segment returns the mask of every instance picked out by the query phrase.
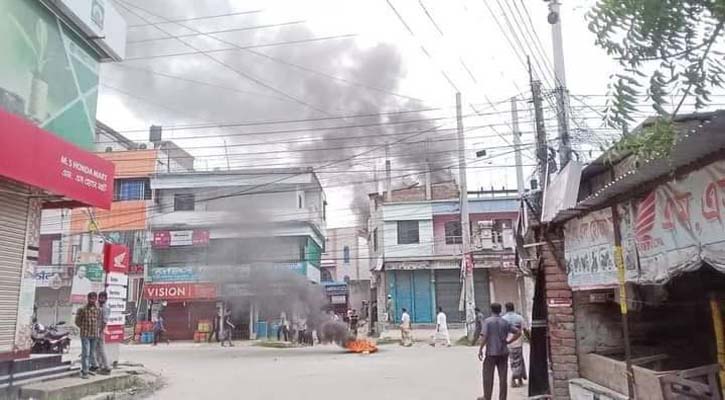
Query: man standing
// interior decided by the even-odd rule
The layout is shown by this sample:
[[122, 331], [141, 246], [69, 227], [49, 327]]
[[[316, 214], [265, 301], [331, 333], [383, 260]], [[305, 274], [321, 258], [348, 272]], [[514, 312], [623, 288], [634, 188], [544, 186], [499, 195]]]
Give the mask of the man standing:
[[389, 294], [387, 297], [386, 303], [385, 314], [386, 323], [394, 323], [395, 321], [395, 314], [394, 312], [392, 296]]
[[411, 323], [411, 319], [408, 313], [406, 308], [402, 308], [401, 321], [400, 327], [401, 331], [401, 344], [406, 347], [412, 346]]
[[[510, 366], [511, 370], [511, 386], [515, 388], [523, 385], [523, 381], [527, 379], [526, 366], [523, 353], [523, 337], [519, 337], [508, 345]], [[506, 312], [502, 317], [517, 329], [523, 333], [526, 333], [528, 329], [525, 319], [519, 314], [515, 312], [513, 303], [508, 301], [505, 305]]]
[[221, 346], [224, 347], [226, 341], [230, 347], [234, 346], [232, 342], [232, 333], [235, 326], [231, 320], [231, 312], [228, 308], [224, 314], [222, 326], [223, 337], [221, 342]]
[[75, 319], [75, 325], [79, 328], [80, 332], [82, 350], [81, 355], [81, 378], [88, 379], [90, 363], [95, 356], [96, 342], [98, 340], [100, 312], [96, 305], [97, 295], [94, 291], [87, 294], [87, 303], [77, 311]]
[[447, 317], [444, 312], [442, 307], [438, 307], [438, 312], [436, 320], [437, 321], [435, 342], [444, 342], [449, 348], [451, 345], [450, 336], [448, 331], [447, 322]]
[[350, 315], [350, 330], [352, 334], [355, 338], [357, 338], [358, 332], [359, 316], [357, 312], [357, 310], [353, 309]]
[[163, 337], [166, 331], [164, 319], [161, 312], [160, 310], [154, 323], [154, 341], [153, 346], [157, 345], [160, 340], [164, 339], [169, 344], [168, 338]]
[[[507, 395], [508, 350], [507, 345], [519, 338], [522, 332], [500, 316], [501, 310], [501, 305], [494, 302], [491, 306], [492, 315], [484, 320], [482, 326], [481, 339], [481, 343], [478, 354], [479, 360], [483, 361], [483, 378], [484, 400], [491, 400], [494, 376], [494, 369], [497, 369], [499, 378], [499, 400], [506, 400]], [[509, 334], [513, 334], [512, 338], [507, 340]], [[485, 357], [483, 351], [484, 347], [486, 348]]]
[[107, 303], [107, 292], [102, 292], [98, 294], [98, 306], [100, 314], [99, 325], [99, 336], [96, 342], [95, 353], [95, 361], [93, 364], [97, 365], [100, 369], [99, 373], [103, 375], [109, 375], [111, 371], [105, 350], [104, 333], [110, 314], [110, 308]]

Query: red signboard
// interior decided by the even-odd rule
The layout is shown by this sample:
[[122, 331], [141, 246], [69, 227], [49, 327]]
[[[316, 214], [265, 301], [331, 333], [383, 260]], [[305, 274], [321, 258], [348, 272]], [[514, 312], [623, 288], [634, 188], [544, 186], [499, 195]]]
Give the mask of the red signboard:
[[217, 285], [212, 283], [165, 283], [163, 284], [148, 284], [144, 286], [144, 297], [148, 300], [183, 300], [206, 299], [217, 299]]
[[175, 231], [155, 231], [153, 236], [152, 247], [157, 248], [165, 248], [179, 246], [206, 246], [209, 242], [209, 230], [177, 230]]
[[107, 272], [116, 272], [124, 274], [128, 274], [129, 256], [129, 252], [127, 246], [107, 243], [104, 246], [104, 270]]
[[105, 343], [122, 343], [124, 340], [124, 325], [116, 325], [114, 326], [108, 326], [105, 328], [104, 335]]
[[110, 210], [113, 192], [114, 166], [112, 162], [103, 159], [55, 135], [40, 128], [20, 117], [10, 114], [0, 108], [0, 175], [24, 183], [47, 190], [55, 194], [61, 195], [81, 204]]
[[129, 266], [129, 269], [128, 274], [133, 275], [143, 275], [144, 273], [144, 265], [142, 264], [133, 264]]

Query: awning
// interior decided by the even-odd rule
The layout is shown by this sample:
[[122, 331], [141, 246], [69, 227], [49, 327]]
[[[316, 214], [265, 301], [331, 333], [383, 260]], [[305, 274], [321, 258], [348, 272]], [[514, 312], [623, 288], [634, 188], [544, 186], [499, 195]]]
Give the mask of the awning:
[[47, 191], [61, 197], [56, 205], [66, 207], [90, 206], [109, 209], [111, 205], [113, 192], [114, 164], [65, 140], [54, 134], [44, 130], [24, 119], [0, 109], [0, 175]]

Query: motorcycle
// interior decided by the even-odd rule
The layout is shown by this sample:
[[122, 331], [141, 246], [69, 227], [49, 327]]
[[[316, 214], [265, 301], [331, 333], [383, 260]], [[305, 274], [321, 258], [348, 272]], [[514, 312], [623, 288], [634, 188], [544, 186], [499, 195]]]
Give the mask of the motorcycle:
[[62, 354], [68, 352], [70, 347], [70, 337], [69, 332], [61, 327], [65, 322], [61, 321], [54, 325], [51, 325], [47, 327], [35, 321], [32, 329], [31, 338], [33, 343], [31, 353], [46, 353]]

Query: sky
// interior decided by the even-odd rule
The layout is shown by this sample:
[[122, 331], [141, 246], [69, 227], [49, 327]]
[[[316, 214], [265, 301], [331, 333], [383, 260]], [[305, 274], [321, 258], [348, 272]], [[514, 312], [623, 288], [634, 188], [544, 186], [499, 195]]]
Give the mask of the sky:
[[[382, 177], [386, 157], [391, 160], [396, 185], [419, 183], [424, 169], [431, 168], [437, 180], [456, 175], [455, 92], [461, 92], [469, 191], [479, 188], [516, 188], [510, 98], [516, 98], [526, 181], [533, 176], [533, 117], [526, 57], [530, 56], [535, 79], [542, 81], [545, 97], [544, 108], [549, 144], [556, 147], [551, 28], [547, 21], [548, 3], [541, 0], [262, 0], [114, 0], [129, 25], [126, 61], [103, 65], [98, 118], [133, 140], [147, 141], [150, 124], [164, 125], [164, 138], [173, 140], [196, 156], [197, 169], [299, 166], [315, 166], [325, 189], [329, 205], [328, 227], [350, 226], [361, 221], [355, 214], [363, 208], [367, 193], [376, 190], [375, 180]], [[590, 161], [615, 133], [603, 126], [601, 116], [610, 75], [618, 70], [617, 63], [594, 45], [594, 35], [587, 30], [585, 15], [594, 0], [570, 0], [562, 3], [561, 14], [567, 85], [571, 98], [573, 148], [583, 162]], [[475, 157], [479, 150], [486, 150], [486, 156]], [[650, 110], [643, 104], [641, 118]]]

